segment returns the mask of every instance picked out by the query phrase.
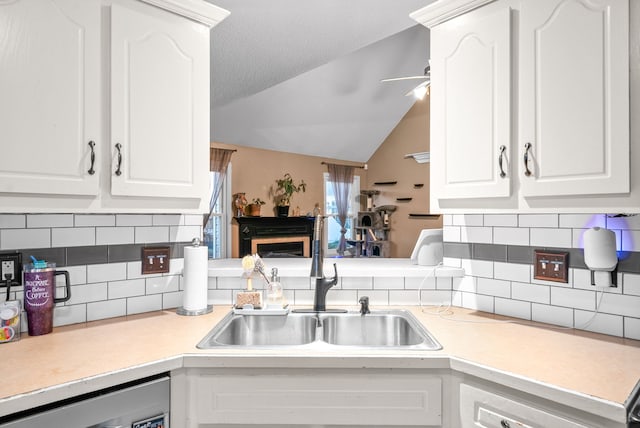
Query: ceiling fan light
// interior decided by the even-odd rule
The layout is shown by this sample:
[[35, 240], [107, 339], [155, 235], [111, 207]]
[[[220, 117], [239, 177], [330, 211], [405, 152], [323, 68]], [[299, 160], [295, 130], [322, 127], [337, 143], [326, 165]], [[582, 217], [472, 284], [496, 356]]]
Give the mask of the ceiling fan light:
[[427, 92], [427, 86], [426, 86], [421, 85], [417, 87], [412, 91], [413, 93], [414, 98], [422, 100], [425, 96]]

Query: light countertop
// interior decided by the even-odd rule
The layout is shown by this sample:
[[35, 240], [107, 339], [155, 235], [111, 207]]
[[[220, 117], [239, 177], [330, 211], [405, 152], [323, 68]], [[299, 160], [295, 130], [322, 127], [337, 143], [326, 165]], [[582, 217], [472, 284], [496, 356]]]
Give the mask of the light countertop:
[[[323, 263], [326, 276], [333, 276], [333, 263], [337, 266], [339, 276], [344, 277], [423, 277], [427, 276], [446, 277], [464, 277], [464, 270], [458, 267], [440, 266], [425, 266], [413, 264], [409, 258], [324, 258]], [[311, 258], [268, 258], [263, 260], [269, 272], [271, 268], [276, 267], [281, 277], [308, 277], [311, 266]], [[209, 277], [240, 277], [243, 272], [240, 258], [218, 259], [209, 261]]]
[[[0, 416], [54, 401], [146, 376], [187, 366], [220, 367], [383, 367], [449, 368], [473, 375], [496, 380], [505, 385], [535, 393], [577, 408], [583, 408], [618, 419], [625, 417], [624, 405], [640, 377], [640, 341], [574, 330], [565, 330], [530, 322], [503, 322], [517, 320], [455, 307], [443, 315], [436, 314], [434, 308], [407, 307], [427, 328], [444, 347], [438, 351], [394, 351], [262, 350], [232, 349], [198, 350], [196, 345], [216, 323], [226, 315], [231, 308], [218, 306], [210, 314], [194, 317], [179, 316], [173, 311], [164, 311], [56, 328], [52, 334], [36, 337], [24, 335], [21, 341], [0, 345], [5, 366], [0, 387]], [[372, 306], [372, 310], [389, 308]]]

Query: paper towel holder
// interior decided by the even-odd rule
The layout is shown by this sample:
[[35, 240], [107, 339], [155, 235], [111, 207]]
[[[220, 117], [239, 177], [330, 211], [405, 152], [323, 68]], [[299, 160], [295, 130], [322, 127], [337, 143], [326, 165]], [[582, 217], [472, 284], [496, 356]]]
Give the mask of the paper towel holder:
[[[184, 316], [197, 316], [207, 314], [213, 311], [213, 304], [207, 304], [206, 306], [200, 309], [194, 310], [187, 309], [183, 306], [181, 306], [176, 309], [176, 314]], [[202, 241], [198, 237], [194, 237], [191, 243], [193, 247], [199, 247]]]

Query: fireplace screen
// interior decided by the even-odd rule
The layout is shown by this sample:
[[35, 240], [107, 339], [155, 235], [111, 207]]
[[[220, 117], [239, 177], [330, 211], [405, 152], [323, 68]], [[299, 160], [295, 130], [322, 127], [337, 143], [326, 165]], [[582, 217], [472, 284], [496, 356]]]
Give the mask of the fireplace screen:
[[258, 253], [262, 258], [277, 257], [310, 257], [310, 242], [309, 237], [294, 236], [292, 237], [281, 237], [255, 238], [251, 239], [251, 251], [253, 254]]

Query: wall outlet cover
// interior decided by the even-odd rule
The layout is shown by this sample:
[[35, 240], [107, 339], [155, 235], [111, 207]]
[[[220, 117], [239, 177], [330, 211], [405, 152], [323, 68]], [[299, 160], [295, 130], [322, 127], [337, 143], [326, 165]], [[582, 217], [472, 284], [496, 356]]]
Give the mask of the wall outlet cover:
[[166, 246], [160, 247], [143, 247], [141, 251], [141, 274], [167, 273], [169, 272], [170, 258], [170, 247]]
[[558, 282], [568, 283], [568, 262], [569, 252], [560, 252], [541, 250], [536, 249], [534, 252], [534, 279]]

